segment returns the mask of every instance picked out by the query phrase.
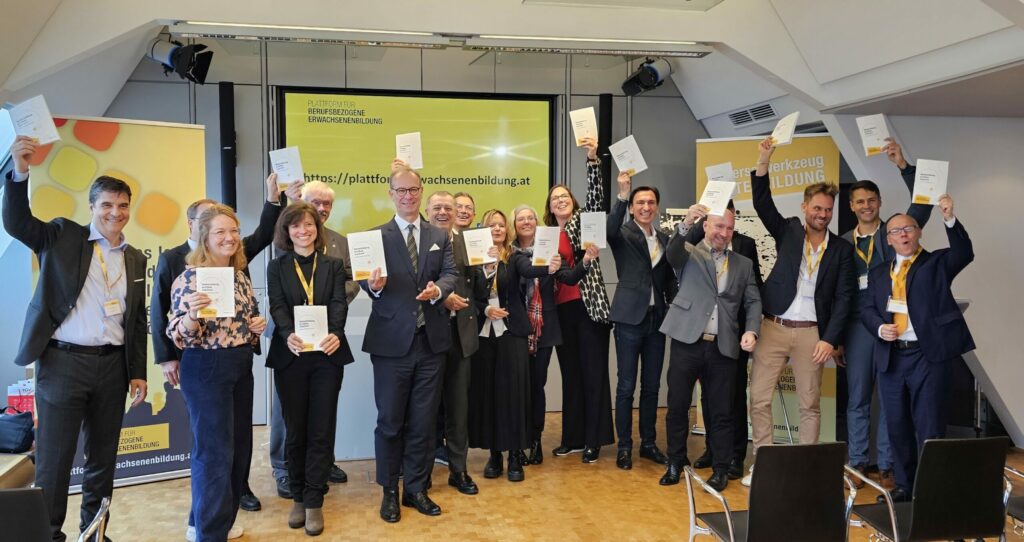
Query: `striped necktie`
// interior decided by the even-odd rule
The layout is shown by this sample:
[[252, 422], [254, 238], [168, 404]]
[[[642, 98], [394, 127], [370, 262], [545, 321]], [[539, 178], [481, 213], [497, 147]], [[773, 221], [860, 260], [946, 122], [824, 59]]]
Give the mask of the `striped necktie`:
[[[407, 226], [408, 233], [407, 238], [407, 248], [414, 272], [414, 273], [418, 274], [418, 250], [416, 240], [414, 236], [415, 227], [413, 223]], [[416, 323], [417, 329], [425, 324], [425, 320], [421, 302], [417, 302], [417, 310]]]

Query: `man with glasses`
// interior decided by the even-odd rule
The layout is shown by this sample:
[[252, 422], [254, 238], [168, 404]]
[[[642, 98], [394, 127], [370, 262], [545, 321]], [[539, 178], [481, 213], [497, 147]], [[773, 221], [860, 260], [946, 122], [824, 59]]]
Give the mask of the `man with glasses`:
[[376, 477], [384, 492], [379, 515], [386, 522], [399, 522], [398, 482], [400, 474], [405, 475], [402, 505], [416, 508], [422, 515], [439, 516], [442, 509], [427, 496], [431, 460], [434, 450], [435, 418], [441, 395], [445, 356], [451, 346], [450, 316], [442, 301], [452, 293], [458, 276], [447, 232], [423, 222], [419, 213], [423, 188], [419, 174], [414, 170], [398, 165], [389, 177], [389, 194], [397, 211], [393, 219], [380, 226], [387, 270], [386, 277], [378, 267], [360, 284], [370, 295], [372, 307], [362, 349], [370, 355], [373, 367], [375, 401], [378, 413], [375, 435]]
[[895, 260], [870, 270], [868, 288], [862, 295], [860, 316], [863, 324], [876, 336], [873, 353], [878, 372], [880, 394], [887, 418], [887, 427], [895, 466], [896, 488], [889, 493], [894, 501], [909, 501], [912, 494], [918, 455], [925, 440], [945, 437], [949, 362], [974, 349], [975, 344], [951, 290], [952, 280], [974, 259], [973, 246], [963, 225], [955, 216], [953, 200], [946, 193], [939, 198], [938, 206], [943, 217], [949, 248], [930, 252], [920, 246], [921, 228], [911, 215], [897, 215], [887, 220], [887, 242], [895, 252]]

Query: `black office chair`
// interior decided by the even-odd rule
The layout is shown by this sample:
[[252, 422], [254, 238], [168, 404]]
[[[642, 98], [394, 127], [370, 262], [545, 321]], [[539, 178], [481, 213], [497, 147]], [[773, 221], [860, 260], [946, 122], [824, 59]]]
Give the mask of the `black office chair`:
[[[844, 482], [852, 491], [852, 483], [844, 474], [846, 442], [816, 444], [764, 446], [758, 449], [749, 495], [749, 511], [731, 511], [725, 498], [702, 480], [690, 466], [685, 467], [690, 513], [690, 542], [698, 535], [714, 536], [726, 542], [816, 542], [845, 541], [847, 536], [849, 512], [853, 500], [844, 500]], [[693, 485], [693, 481], [721, 503], [725, 512], [697, 513]], [[702, 528], [697, 521], [707, 526]]]
[[42, 489], [36, 488], [0, 489], [0, 539], [23, 542], [45, 542], [51, 540], [51, 534], [48, 514], [43, 497]]
[[[1024, 537], [1024, 496], [1007, 496], [1007, 514], [1012, 521], [1013, 531], [1017, 536]], [[1004, 468], [1007, 475], [1007, 480], [1012, 483], [1008, 476], [1013, 476], [1024, 481], [1024, 473], [1010, 466], [1005, 466]]]
[[888, 491], [854, 469], [847, 467], [848, 474], [862, 480], [885, 496], [885, 503], [854, 506], [852, 512], [873, 529], [879, 538], [893, 542], [975, 539], [1002, 536], [1006, 521], [1005, 503], [1009, 493], [1009, 484], [1003, 479], [1004, 465], [1010, 440], [1004, 437], [978, 439], [933, 439], [925, 442], [917, 469], [911, 502], [893, 503]]

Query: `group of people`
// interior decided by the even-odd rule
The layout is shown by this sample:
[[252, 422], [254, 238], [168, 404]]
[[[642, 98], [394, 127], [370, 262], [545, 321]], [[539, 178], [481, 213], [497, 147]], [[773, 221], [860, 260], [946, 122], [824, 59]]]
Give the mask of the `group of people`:
[[[562, 436], [553, 456], [581, 453], [582, 463], [598, 462], [602, 447], [617, 442], [616, 467], [633, 468], [632, 407], [639, 379], [639, 456], [667, 467], [659, 483], [676, 485], [688, 460], [689, 411], [695, 384], [700, 381], [708, 430], [706, 450], [693, 466], [713, 469], [708, 484], [719, 490], [745, 474], [747, 357], [753, 353], [749, 399], [755, 450], [772, 442], [771, 397], [786, 362], [791, 363], [800, 402], [800, 442], [818, 441], [822, 368], [830, 359], [847, 368], [850, 464], [867, 470], [871, 398], [877, 380], [886, 422], [879, 436], [879, 465], [896, 501], [908, 498], [922, 440], [943, 436], [944, 363], [974, 346], [950, 289], [951, 280], [973, 259], [972, 245], [947, 195], [938, 201], [951, 247], [928, 253], [918, 243], [932, 207], [920, 204], [883, 222], [880, 189], [869, 180], [851, 185], [849, 201], [859, 225], [842, 237], [829, 233], [837, 187], [823, 182], [805, 187], [802, 220], [778, 213], [767, 178], [774, 147], [770, 138], [762, 141], [751, 180], [755, 211], [776, 243], [778, 261], [763, 282], [754, 240], [736, 232], [733, 205], [720, 217], [695, 204], [670, 237], [659, 228], [660, 191], [654, 186], [634, 186], [628, 173], [617, 175], [617, 198], [607, 214], [607, 239], [620, 279], [609, 302], [596, 245], [581, 242], [581, 212], [606, 211], [597, 140], [586, 139], [587, 189], [583, 207], [566, 185], [553, 185], [541, 213], [529, 205], [478, 214], [472, 194], [437, 191], [426, 197], [420, 175], [398, 159], [392, 162], [388, 190], [396, 215], [379, 228], [387, 264], [354, 282], [345, 237], [324, 227], [335, 195], [324, 182], [295, 183], [281, 196], [275, 174], [267, 178], [267, 199], [256, 232], [242, 239], [235, 211], [213, 200], [198, 200], [187, 209], [189, 240], [160, 254], [149, 315], [155, 357], [169, 383], [183, 388], [193, 437], [189, 540], [220, 541], [242, 535], [234, 520], [238, 509], [261, 507], [247, 485], [252, 452], [253, 360], [263, 334], [270, 337], [266, 365], [274, 370], [275, 400], [271, 453], [279, 494], [293, 499], [287, 525], [316, 536], [325, 530], [322, 506], [328, 483], [348, 479], [333, 458], [338, 398], [345, 365], [355, 360], [344, 331], [349, 305], [361, 288], [373, 304], [361, 349], [370, 355], [374, 376], [376, 481], [383, 489], [380, 518], [397, 523], [404, 505], [428, 516], [442, 513], [429, 494], [435, 457], [448, 464], [448, 484], [467, 496], [480, 492], [466, 466], [469, 447], [490, 451], [483, 477], [523, 481], [525, 466], [542, 463], [546, 376], [553, 350], [557, 351], [562, 383]], [[38, 442], [36, 486], [44, 488], [54, 540], [62, 540], [69, 478], [79, 427], [85, 433], [86, 459], [80, 527], [84, 529], [112, 490], [115, 458], [126, 390], [136, 405], [146, 398], [145, 256], [127, 243], [122, 230], [130, 217], [131, 189], [123, 180], [100, 176], [90, 188], [91, 224], [84, 226], [63, 217], [43, 223], [29, 210], [27, 181], [37, 143], [20, 136], [3, 195], [3, 226], [39, 256], [40, 280], [27, 314], [17, 364], [37, 362]], [[208, 267], [233, 269], [234, 313], [231, 317], [209, 318], [211, 298], [198, 287], [198, 276]], [[296, 332], [295, 309], [304, 306], [326, 307], [328, 335], [318, 344], [307, 344]], [[272, 243], [277, 250], [266, 271], [270, 320], [261, 313], [248, 272], [249, 261]], [[493, 264], [470, 265], [461, 231], [478, 226], [491, 229]], [[539, 222], [560, 228], [558, 254], [537, 266], [531, 261]], [[657, 404], [668, 343], [667, 455], [656, 446]], [[915, 175], [895, 140], [884, 149], [911, 186]], [[618, 369], [614, 421], [607, 360], [613, 329]]]

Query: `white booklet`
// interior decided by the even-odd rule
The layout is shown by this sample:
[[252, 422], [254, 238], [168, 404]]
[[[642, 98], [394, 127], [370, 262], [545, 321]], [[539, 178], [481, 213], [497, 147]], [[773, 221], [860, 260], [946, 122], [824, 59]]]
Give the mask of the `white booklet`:
[[949, 161], [918, 159], [916, 167], [915, 181], [912, 202], [916, 204], [925, 204], [936, 205], [940, 196], [946, 193], [947, 188]]
[[279, 190], [284, 191], [293, 183], [297, 181], [304, 181], [304, 173], [302, 167], [301, 159], [298, 147], [289, 147], [276, 150], [271, 150], [269, 154], [273, 171], [278, 175], [277, 183]]
[[597, 140], [598, 136], [598, 131], [595, 111], [593, 107], [586, 107], [588, 108], [570, 111], [570, 118], [577, 147], [582, 146], [584, 138], [592, 138]]
[[855, 119], [860, 133], [866, 157], [884, 153], [882, 149], [887, 145], [885, 139], [890, 137], [890, 136], [883, 113], [874, 115], [858, 117]]
[[773, 145], [777, 147], [791, 144], [799, 118], [800, 113], [797, 111], [786, 116], [779, 120], [771, 135]]
[[423, 168], [423, 161], [421, 139], [420, 131], [411, 133], [396, 135], [396, 156], [407, 164], [411, 169], [418, 170]]
[[50, 144], [61, 139], [47, 105], [44, 96], [38, 95], [11, 108], [10, 113], [17, 134], [34, 138], [42, 145]]
[[231, 267], [196, 267], [196, 291], [205, 294], [210, 298], [211, 302], [207, 307], [200, 309], [198, 314], [200, 318], [232, 318], [236, 316], [234, 291], [235, 269]]
[[373, 270], [379, 267], [381, 271], [381, 277], [387, 277], [387, 269], [381, 231], [376, 229], [371, 231], [348, 233], [349, 254], [354, 280], [357, 281], [369, 279]]
[[490, 228], [485, 227], [481, 228], [463, 230], [460, 232], [464, 241], [466, 252], [466, 260], [470, 266], [492, 263], [497, 259], [486, 254], [492, 245], [494, 246]]
[[713, 182], [717, 181], [722, 182], [736, 182], [735, 170], [734, 170], [731, 162], [728, 162], [705, 167], [705, 170], [708, 182]]
[[560, 228], [556, 226], [537, 226], [534, 241], [534, 248], [532, 262], [532, 266], [545, 266], [549, 265], [551, 259], [558, 251], [560, 235]]
[[8, 156], [17, 137], [17, 133], [8, 110], [0, 108], [0, 168], [6, 163]]
[[328, 334], [327, 306], [321, 305], [295, 305], [294, 310], [294, 332], [303, 342], [303, 351], [322, 351], [321, 343]]
[[648, 168], [646, 163], [632, 134], [623, 139], [609, 146], [609, 150], [619, 170], [632, 176], [644, 171]]
[[723, 216], [727, 209], [729, 200], [733, 197], [737, 187], [737, 183], [731, 181], [713, 180], [708, 182], [700, 199], [699, 203], [709, 209], [708, 214], [718, 216]]
[[607, 215], [602, 212], [582, 212], [580, 216], [581, 220], [581, 243], [585, 249], [592, 244], [600, 248], [607, 248], [607, 242], [606, 228], [607, 222]]

